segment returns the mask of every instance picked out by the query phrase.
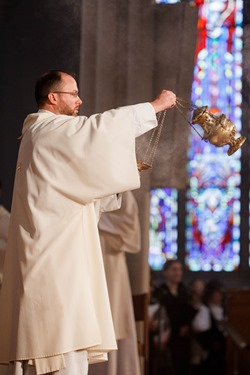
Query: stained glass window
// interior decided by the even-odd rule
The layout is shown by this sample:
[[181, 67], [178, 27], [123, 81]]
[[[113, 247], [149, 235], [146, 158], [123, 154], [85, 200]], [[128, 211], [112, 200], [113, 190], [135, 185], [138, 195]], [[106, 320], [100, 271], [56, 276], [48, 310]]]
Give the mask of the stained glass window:
[[[190, 271], [232, 271], [238, 268], [240, 261], [240, 191], [241, 149], [229, 157], [227, 153], [228, 146], [218, 148], [201, 140], [196, 132], [192, 132], [188, 157], [188, 173], [190, 177], [190, 187], [186, 195], [186, 254], [185, 258], [186, 266]], [[242, 34], [243, 0], [195, 0], [199, 8], [198, 33], [194, 79], [192, 90], [192, 102], [198, 106], [203, 106], [207, 105], [212, 113], [223, 113], [234, 122], [238, 133], [241, 129], [241, 112], [242, 62]], [[177, 209], [172, 211], [170, 207], [177, 207], [177, 191], [156, 189], [151, 192], [151, 209], [150, 250], [149, 263], [159, 269], [165, 259], [177, 256], [177, 230], [173, 224], [177, 221]], [[168, 212], [168, 224], [165, 217], [164, 226], [168, 228], [165, 232], [161, 224], [163, 212]], [[173, 237], [167, 232], [173, 225], [174, 231]], [[154, 219], [154, 212], [158, 212], [158, 219]], [[167, 192], [167, 198], [159, 198]]]
[[160, 4], [158, 3], [172, 4], [180, 2], [180, 0], [156, 0], [156, 3]]
[[[189, 155], [188, 171], [190, 178], [190, 189], [187, 193], [186, 242], [186, 266], [192, 271], [234, 271], [239, 265], [240, 259], [239, 255], [240, 247], [240, 173], [241, 165], [240, 160], [241, 150], [229, 157], [227, 153], [228, 146], [219, 149], [208, 143], [202, 142], [196, 134], [192, 134]], [[192, 93], [192, 102], [199, 106], [207, 105], [212, 113], [223, 113], [234, 122], [238, 131], [241, 131], [241, 116], [242, 54], [242, 10], [243, 4], [241, 0], [231, 1], [222, 1], [207, 1], [199, 6], [198, 38], [194, 79]]]
[[173, 259], [177, 258], [177, 190], [167, 188], [163, 189], [160, 188], [151, 190], [150, 222], [150, 238], [149, 261], [151, 268], [155, 270], [161, 270], [163, 265], [167, 259]]

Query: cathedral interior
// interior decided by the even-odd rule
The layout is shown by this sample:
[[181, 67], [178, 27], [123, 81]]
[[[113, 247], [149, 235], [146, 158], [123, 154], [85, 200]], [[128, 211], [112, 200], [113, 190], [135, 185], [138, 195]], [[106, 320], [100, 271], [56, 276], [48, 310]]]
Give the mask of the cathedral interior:
[[[163, 264], [169, 260], [178, 260], [183, 268], [183, 282], [188, 285], [198, 278], [206, 283], [216, 280], [223, 290], [223, 300], [225, 311], [224, 329], [226, 340], [225, 352], [226, 372], [220, 371], [221, 375], [246, 375], [250, 373], [250, 328], [249, 324], [250, 304], [250, 187], [249, 183], [250, 87], [250, 2], [241, 0], [185, 0], [181, 1], [131, 0], [59, 0], [0, 0], [0, 35], [2, 50], [0, 62], [1, 72], [0, 177], [3, 187], [2, 204], [10, 211], [18, 148], [23, 119], [29, 113], [37, 111], [33, 92], [36, 78], [46, 70], [58, 69], [76, 74], [80, 93], [83, 103], [80, 114], [86, 116], [122, 106], [150, 101], [164, 88], [176, 93], [178, 101], [175, 109], [166, 112], [161, 134], [152, 136], [153, 143], [147, 138], [138, 138], [136, 145], [139, 160], [153, 164], [151, 169], [140, 172], [141, 188], [133, 192], [138, 204], [141, 230], [141, 251], [135, 255], [130, 254], [126, 256], [132, 290], [141, 364], [141, 375], [172, 374], [154, 369], [149, 364], [151, 356], [150, 349], [148, 306], [150, 302], [150, 283], [153, 278], [157, 286], [163, 281]], [[207, 137], [201, 126], [190, 122], [194, 109], [206, 106], [212, 118], [224, 114], [235, 126], [234, 138], [243, 137], [245, 142], [228, 155], [229, 143], [217, 146]], [[144, 142], [152, 148], [153, 159], [148, 162]]]

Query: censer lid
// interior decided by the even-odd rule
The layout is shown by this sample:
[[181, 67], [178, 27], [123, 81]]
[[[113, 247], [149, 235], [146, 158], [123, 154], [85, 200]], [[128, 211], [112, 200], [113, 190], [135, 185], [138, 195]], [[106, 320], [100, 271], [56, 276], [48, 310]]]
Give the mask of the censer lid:
[[195, 124], [199, 122], [199, 118], [203, 116], [206, 111], [207, 113], [208, 106], [201, 106], [203, 107], [199, 107], [194, 110], [192, 118], [192, 123]]

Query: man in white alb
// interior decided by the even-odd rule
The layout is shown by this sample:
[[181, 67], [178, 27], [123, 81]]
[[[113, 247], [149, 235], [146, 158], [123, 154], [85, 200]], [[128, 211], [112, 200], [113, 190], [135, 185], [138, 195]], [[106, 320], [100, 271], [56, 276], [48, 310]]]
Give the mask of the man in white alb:
[[8, 241], [5, 260], [0, 306], [0, 363], [9, 365], [10, 374], [38, 375], [42, 374], [83, 375], [88, 373], [88, 363], [106, 360], [108, 352], [117, 349], [110, 309], [97, 225], [99, 211], [116, 209], [120, 206], [118, 193], [138, 188], [140, 183], [135, 154], [135, 137], [157, 126], [155, 113], [175, 106], [176, 94], [165, 90], [152, 102], [123, 107], [87, 117], [77, 115], [81, 103], [75, 78], [66, 72], [50, 71], [40, 77], [36, 84], [35, 95], [39, 110], [27, 116], [24, 122], [16, 170]]

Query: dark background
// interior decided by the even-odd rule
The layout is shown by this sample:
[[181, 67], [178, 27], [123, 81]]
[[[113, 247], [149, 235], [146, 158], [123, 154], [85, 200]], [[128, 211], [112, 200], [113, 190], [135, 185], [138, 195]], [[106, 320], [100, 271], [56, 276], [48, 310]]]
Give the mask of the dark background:
[[37, 111], [34, 95], [34, 87], [37, 77], [48, 69], [61, 69], [79, 74], [80, 34], [81, 1], [52, 0], [0, 0], [0, 43], [1, 47], [0, 70], [0, 146], [0, 176], [3, 186], [3, 204], [10, 209], [16, 161], [19, 144], [18, 138], [21, 133], [22, 125], [24, 119], [28, 113]]

